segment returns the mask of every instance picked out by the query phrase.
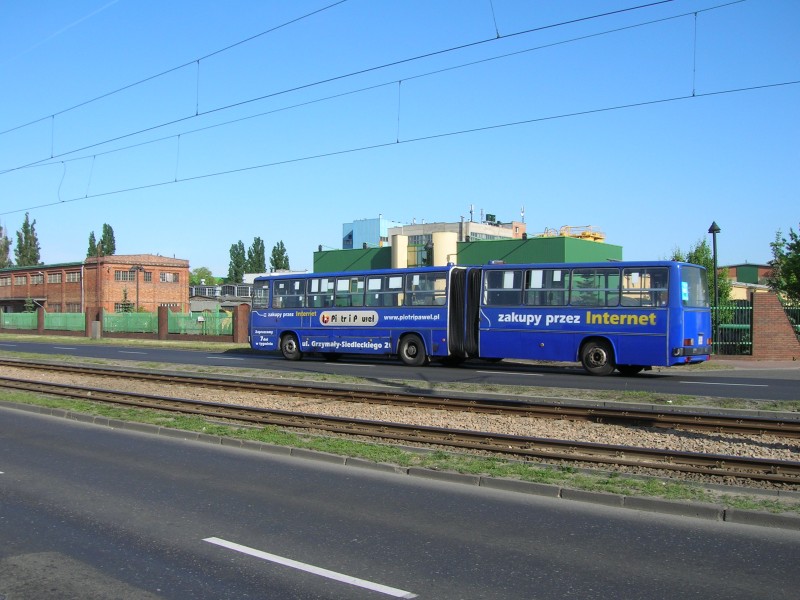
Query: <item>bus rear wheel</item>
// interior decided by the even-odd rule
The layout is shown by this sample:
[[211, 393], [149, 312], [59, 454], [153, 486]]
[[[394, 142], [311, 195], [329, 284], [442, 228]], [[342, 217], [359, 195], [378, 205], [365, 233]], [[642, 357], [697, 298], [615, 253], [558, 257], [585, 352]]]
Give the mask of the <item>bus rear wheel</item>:
[[609, 343], [604, 340], [590, 340], [583, 345], [581, 352], [581, 362], [585, 370], [590, 374], [603, 376], [608, 375], [613, 372], [616, 367], [613, 355], [613, 351]]
[[401, 360], [404, 364], [411, 366], [420, 366], [426, 363], [428, 358], [425, 349], [424, 344], [419, 336], [412, 334], [404, 336], [400, 342], [398, 353]]
[[303, 354], [299, 346], [298, 340], [295, 334], [286, 334], [281, 338], [280, 347], [283, 356], [288, 360], [297, 361], [301, 359]]

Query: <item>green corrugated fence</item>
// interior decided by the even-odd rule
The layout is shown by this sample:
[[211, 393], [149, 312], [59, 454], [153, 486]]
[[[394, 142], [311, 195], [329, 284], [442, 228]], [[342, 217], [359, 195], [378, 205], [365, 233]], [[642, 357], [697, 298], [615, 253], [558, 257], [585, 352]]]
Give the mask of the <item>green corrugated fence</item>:
[[233, 331], [232, 316], [225, 312], [212, 313], [208, 312], [196, 313], [176, 313], [170, 312], [168, 318], [168, 332], [172, 334], [217, 335], [232, 335]]
[[76, 331], [84, 331], [86, 326], [86, 317], [84, 313], [51, 313], [47, 312], [44, 317], [44, 330], [51, 330]]
[[105, 313], [103, 317], [103, 331], [117, 333], [158, 333], [158, 317], [156, 313], [141, 312], [141, 313], [132, 312], [130, 313]]
[[32, 330], [37, 329], [37, 313], [2, 313], [2, 327], [5, 329], [9, 329]]

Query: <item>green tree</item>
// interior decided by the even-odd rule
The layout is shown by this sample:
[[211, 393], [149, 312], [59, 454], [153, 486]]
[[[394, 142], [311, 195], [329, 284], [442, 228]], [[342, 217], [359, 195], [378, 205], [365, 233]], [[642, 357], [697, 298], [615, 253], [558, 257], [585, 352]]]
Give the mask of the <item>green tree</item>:
[[89, 239], [87, 253], [87, 258], [94, 257], [98, 256], [98, 249], [97, 245], [94, 231], [92, 231], [89, 236]]
[[14, 250], [16, 259], [16, 266], [33, 266], [41, 264], [40, 257], [40, 247], [36, 233], [35, 228], [36, 221], [30, 222], [28, 213], [27, 212], [21, 230], [17, 231], [17, 245]]
[[288, 256], [283, 242], [280, 241], [273, 247], [270, 260], [270, 270], [274, 272], [277, 271], [290, 269]]
[[12, 265], [12, 262], [9, 257], [10, 251], [11, 241], [7, 236], [4, 228], [0, 224], [0, 268], [8, 267]]
[[263, 241], [260, 237], [255, 237], [253, 243], [247, 251], [246, 272], [251, 273], [264, 273], [266, 269], [265, 245]]
[[128, 293], [127, 288], [123, 288], [123, 298], [119, 305], [118, 312], [125, 313], [130, 313], [134, 312], [134, 303], [128, 299]]
[[232, 245], [230, 249], [230, 258], [228, 275], [227, 279], [228, 283], [241, 283], [243, 279], [243, 276], [246, 271], [246, 257], [245, 248], [243, 243], [241, 240], [237, 243]]
[[212, 286], [216, 285], [216, 279], [207, 267], [198, 267], [190, 271], [190, 285], [196, 286], [201, 285]]
[[[713, 305], [714, 299], [714, 291], [713, 287], [714, 283], [713, 273], [714, 267], [712, 250], [705, 239], [700, 239], [685, 255], [679, 248], [675, 248], [670, 259], [673, 260], [695, 264], [705, 267], [708, 273], [708, 287], [709, 299]], [[727, 266], [724, 268], [718, 268], [717, 281], [720, 305], [730, 300], [732, 289], [732, 284], [729, 278]]]
[[99, 242], [103, 255], [106, 256], [114, 255], [116, 251], [116, 247], [113, 229], [109, 224], [104, 224], [102, 230], [102, 234]]
[[27, 313], [31, 313], [35, 312], [35, 304], [32, 298], [28, 297], [24, 300], [24, 305], [23, 312]]
[[769, 263], [772, 269], [771, 273], [768, 279], [768, 284], [772, 290], [795, 302], [800, 301], [800, 236], [790, 227], [789, 234], [789, 240], [783, 237], [780, 229], [776, 233], [775, 241], [770, 244], [772, 250], [773, 258]]
[[104, 223], [100, 240], [97, 241], [94, 231], [90, 232], [87, 253], [87, 258], [99, 256], [107, 256], [115, 254], [116, 248], [115, 239], [113, 229], [110, 225]]

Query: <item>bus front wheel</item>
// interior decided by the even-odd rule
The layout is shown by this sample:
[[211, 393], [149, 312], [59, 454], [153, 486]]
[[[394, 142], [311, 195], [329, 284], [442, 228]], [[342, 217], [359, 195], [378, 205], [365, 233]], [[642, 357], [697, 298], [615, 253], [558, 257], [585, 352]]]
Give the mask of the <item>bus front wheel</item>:
[[295, 334], [286, 334], [281, 339], [280, 348], [283, 355], [287, 360], [297, 361], [301, 359], [302, 355], [297, 338]]
[[604, 340], [590, 340], [584, 344], [581, 350], [581, 362], [585, 370], [593, 375], [608, 375], [614, 371], [616, 367], [613, 355], [613, 351], [609, 343]]
[[411, 366], [421, 366], [427, 362], [427, 357], [424, 344], [419, 336], [411, 334], [404, 337], [400, 342], [398, 354], [401, 360], [404, 364]]

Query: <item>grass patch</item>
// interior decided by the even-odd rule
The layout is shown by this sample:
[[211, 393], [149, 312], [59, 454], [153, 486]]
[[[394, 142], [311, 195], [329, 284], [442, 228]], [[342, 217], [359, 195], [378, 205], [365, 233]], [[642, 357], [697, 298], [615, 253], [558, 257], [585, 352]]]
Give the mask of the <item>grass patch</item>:
[[198, 416], [176, 414], [149, 409], [117, 407], [113, 405], [73, 399], [63, 399], [22, 392], [0, 390], [0, 400], [88, 414], [109, 418], [143, 423], [206, 434], [290, 447], [302, 448], [406, 467], [414, 466], [458, 473], [516, 479], [577, 489], [635, 496], [648, 496], [674, 500], [684, 500], [715, 503], [742, 509], [800, 514], [800, 501], [796, 502], [743, 494], [732, 495], [708, 490], [696, 485], [658, 479], [627, 476], [619, 473], [591, 472], [582, 471], [570, 466], [549, 466], [498, 457], [485, 457], [441, 451], [414, 451], [384, 443], [372, 443], [287, 430], [275, 426], [255, 427], [221, 423]]

